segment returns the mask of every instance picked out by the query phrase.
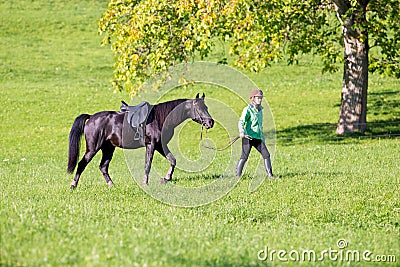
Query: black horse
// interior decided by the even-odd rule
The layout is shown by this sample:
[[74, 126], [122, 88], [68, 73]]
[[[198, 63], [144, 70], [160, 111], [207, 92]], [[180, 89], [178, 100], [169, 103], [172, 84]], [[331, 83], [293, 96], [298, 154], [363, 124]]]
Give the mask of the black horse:
[[[86, 145], [86, 153], [78, 164], [76, 174], [71, 184], [71, 189], [76, 188], [81, 175], [87, 165], [100, 149], [102, 152], [102, 158], [99, 167], [108, 185], [114, 185], [108, 173], [108, 167], [116, 147], [127, 149], [134, 149], [139, 147], [131, 144], [129, 140], [133, 135], [124, 121], [126, 113], [113, 111], [103, 111], [93, 115], [85, 114], [79, 115], [75, 120], [71, 129], [69, 137], [68, 174], [73, 172], [77, 164], [81, 136], [85, 133]], [[157, 151], [169, 161], [171, 165], [165, 177], [160, 182], [164, 183], [171, 180], [174, 169], [176, 164], [176, 160], [168, 148], [167, 144], [171, 140], [174, 133], [174, 128], [184, 121], [190, 118], [208, 129], [213, 127], [214, 121], [209, 113], [204, 101], [205, 95], [200, 98], [198, 93], [195, 99], [179, 99], [158, 104], [153, 106], [150, 112], [145, 130], [144, 145], [146, 148], [146, 161], [143, 185], [147, 185], [150, 170], [154, 152]]]

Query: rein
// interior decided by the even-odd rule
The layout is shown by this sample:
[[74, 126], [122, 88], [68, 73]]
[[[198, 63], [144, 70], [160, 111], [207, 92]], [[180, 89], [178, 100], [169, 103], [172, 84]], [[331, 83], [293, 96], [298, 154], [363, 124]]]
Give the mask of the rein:
[[[221, 148], [213, 147], [207, 145], [201, 144], [203, 147], [214, 150], [218, 151], [222, 151], [226, 149], [232, 145], [239, 139], [240, 139], [240, 136], [237, 136], [231, 140], [222, 147]], [[203, 139], [203, 126], [201, 126], [200, 137], [200, 141], [204, 140]], [[206, 132], [206, 139], [208, 139], [207, 134], [207, 129]]]

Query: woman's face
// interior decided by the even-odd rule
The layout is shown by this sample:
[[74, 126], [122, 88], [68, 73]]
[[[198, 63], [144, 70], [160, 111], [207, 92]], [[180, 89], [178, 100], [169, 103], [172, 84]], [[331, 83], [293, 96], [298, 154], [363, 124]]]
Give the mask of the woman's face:
[[262, 104], [261, 103], [263, 98], [262, 96], [254, 96], [253, 99], [254, 104], [258, 106]]

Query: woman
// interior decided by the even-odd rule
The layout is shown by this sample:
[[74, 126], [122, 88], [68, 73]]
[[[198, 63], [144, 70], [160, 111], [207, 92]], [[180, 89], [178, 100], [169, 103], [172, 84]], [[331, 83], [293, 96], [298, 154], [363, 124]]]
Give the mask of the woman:
[[262, 124], [263, 118], [262, 112], [263, 108], [261, 104], [263, 97], [263, 93], [260, 89], [255, 89], [250, 92], [250, 104], [244, 108], [238, 124], [240, 135], [242, 139], [242, 153], [240, 159], [237, 164], [236, 169], [236, 176], [238, 177], [242, 175], [242, 171], [245, 164], [249, 156], [252, 147], [255, 147], [262, 156], [264, 160], [264, 164], [266, 171], [268, 177], [272, 179], [277, 178], [273, 175], [271, 161], [269, 152], [265, 144], [264, 140]]

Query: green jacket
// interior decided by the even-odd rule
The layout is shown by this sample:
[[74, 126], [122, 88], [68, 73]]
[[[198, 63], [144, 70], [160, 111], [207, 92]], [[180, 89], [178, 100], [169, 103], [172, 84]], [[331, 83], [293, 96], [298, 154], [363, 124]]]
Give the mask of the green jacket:
[[250, 137], [254, 139], [259, 139], [264, 141], [263, 130], [262, 122], [263, 122], [262, 106], [260, 106], [260, 110], [258, 110], [251, 104], [248, 105], [248, 106], [244, 108], [238, 124], [239, 132], [243, 132]]

